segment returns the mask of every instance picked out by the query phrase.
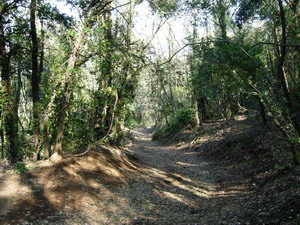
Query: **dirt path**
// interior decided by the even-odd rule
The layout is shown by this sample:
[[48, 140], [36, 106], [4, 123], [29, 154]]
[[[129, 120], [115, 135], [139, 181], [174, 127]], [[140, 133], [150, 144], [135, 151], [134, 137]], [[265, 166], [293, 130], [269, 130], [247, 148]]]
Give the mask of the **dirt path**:
[[[251, 193], [250, 188], [242, 185], [226, 185], [225, 182], [226, 177], [222, 177], [223, 174], [214, 174], [215, 171], [210, 164], [202, 159], [199, 153], [190, 149], [187, 145], [177, 146], [165, 146], [151, 140], [151, 134], [149, 130], [145, 129], [141, 129], [134, 132], [136, 137], [132, 149], [136, 152], [139, 159], [146, 167], [143, 171], [145, 175], [136, 188], [136, 192], [151, 204], [153, 204], [153, 211], [148, 211], [149, 209], [142, 211], [142, 215], [148, 215], [151, 220], [161, 224], [246, 224], [248, 218], [242, 218], [245, 213], [241, 211], [248, 206], [242, 202], [251, 199]], [[140, 187], [147, 187], [143, 192], [139, 191]]]
[[[83, 162], [73, 160], [68, 165], [64, 164], [56, 167], [52, 174], [43, 174], [43, 179], [39, 178], [41, 173], [51, 173], [47, 170], [23, 175], [17, 175], [3, 179], [0, 183], [0, 224], [235, 224], [251, 224], [245, 216], [247, 204], [243, 203], [251, 201], [251, 193], [247, 187], [238, 185], [225, 186], [222, 173], [217, 175], [209, 164], [199, 157], [199, 153], [193, 151], [186, 146], [163, 146], [151, 140], [151, 132], [146, 129], [134, 130], [135, 139], [130, 147], [136, 154], [138, 160], [136, 165], [128, 163], [125, 167], [120, 167], [115, 170], [108, 170], [84, 165], [77, 166]], [[94, 165], [98, 163], [92, 158], [87, 158]], [[55, 182], [49, 178], [54, 176]]]

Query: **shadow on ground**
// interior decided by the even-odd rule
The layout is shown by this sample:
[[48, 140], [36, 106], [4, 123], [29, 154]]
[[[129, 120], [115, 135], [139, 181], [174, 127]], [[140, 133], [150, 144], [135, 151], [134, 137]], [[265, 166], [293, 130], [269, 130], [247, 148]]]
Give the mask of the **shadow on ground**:
[[[202, 134], [203, 140], [192, 146], [162, 145], [156, 142], [151, 141], [151, 129], [139, 129], [134, 131], [135, 140], [129, 148], [136, 153], [138, 160], [134, 161], [130, 160], [118, 150], [101, 149], [97, 152], [91, 151], [79, 157], [71, 157], [41, 168], [36, 169], [25, 174], [7, 175], [0, 180], [0, 224], [7, 224], [284, 224], [292, 224], [299, 212], [299, 192], [295, 185], [294, 194], [290, 198], [286, 198], [286, 202], [266, 197], [271, 189], [261, 189], [254, 179], [253, 174], [258, 173], [263, 167], [253, 169], [246, 158], [245, 152], [252, 157], [262, 154], [250, 151], [234, 152], [242, 147], [237, 143], [244, 131], [239, 128], [244, 124], [236, 123], [219, 129], [213, 128], [206, 134]], [[222, 130], [226, 132], [221, 135], [212, 137], [212, 132], [217, 133]], [[281, 208], [272, 207], [273, 202], [277, 204], [281, 203]], [[293, 177], [288, 177], [289, 181], [294, 183]], [[285, 210], [282, 214], [278, 213], [278, 209]], [[288, 201], [294, 205], [289, 208]], [[246, 125], [243, 130], [249, 130]]]

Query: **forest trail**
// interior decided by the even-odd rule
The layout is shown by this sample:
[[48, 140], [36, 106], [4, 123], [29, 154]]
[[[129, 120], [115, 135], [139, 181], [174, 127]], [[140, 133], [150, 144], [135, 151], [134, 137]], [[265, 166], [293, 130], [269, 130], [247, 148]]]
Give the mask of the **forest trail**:
[[[154, 211], [146, 212], [159, 224], [243, 224], [252, 218], [243, 218], [247, 204], [244, 203], [246, 199], [251, 201], [252, 189], [236, 181], [231, 181], [229, 186], [225, 181], [228, 180], [228, 170], [221, 173], [208, 162], [202, 159], [200, 153], [196, 151], [186, 143], [179, 145], [164, 145], [152, 140], [151, 129], [138, 129], [134, 131], [135, 139], [133, 143], [132, 150], [136, 153], [139, 160], [146, 168], [142, 170], [146, 175], [146, 181], [153, 184], [147, 187], [147, 184], [141, 184], [141, 186], [146, 188], [142, 194], [144, 198], [152, 204]], [[210, 137], [203, 137], [206, 141]]]
[[[240, 185], [226, 185], [226, 177], [221, 174], [228, 175], [226, 170], [218, 174], [210, 164], [201, 158], [199, 152], [195, 151], [186, 144], [165, 146], [151, 140], [151, 129], [138, 129], [133, 131], [134, 139], [129, 148], [135, 152], [136, 162], [123, 161], [119, 158], [106, 158], [108, 163], [104, 161], [102, 155], [98, 156], [94, 152], [81, 159], [66, 161], [52, 167], [25, 174], [10, 176], [0, 181], [0, 205], [2, 209], [0, 213], [0, 224], [250, 224], [251, 219], [249, 215], [245, 217], [247, 202], [252, 201], [252, 194], [246, 186]], [[104, 164], [105, 168], [101, 168]]]
[[[300, 225], [300, 22], [300, 0], [275, 0], [271, 1], [229, 0], [117, 0], [0, 0], [0, 225], [24, 224], [67, 224], [118, 225], [122, 224], [259, 225]], [[158, 125], [151, 128], [131, 129], [131, 127]]]

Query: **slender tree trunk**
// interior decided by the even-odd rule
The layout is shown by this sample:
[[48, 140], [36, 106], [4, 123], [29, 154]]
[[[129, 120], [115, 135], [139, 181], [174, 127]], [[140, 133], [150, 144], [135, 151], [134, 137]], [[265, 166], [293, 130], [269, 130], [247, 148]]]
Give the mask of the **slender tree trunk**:
[[20, 120], [19, 117], [19, 108], [21, 93], [22, 84], [21, 75], [22, 69], [20, 63], [18, 66], [17, 77], [17, 81], [15, 87], [15, 98], [13, 104], [14, 111], [17, 125], [16, 128], [16, 132], [20, 133], [19, 132], [19, 127], [18, 125]]
[[[84, 42], [87, 32], [88, 28], [92, 27], [94, 22], [93, 17], [102, 13], [106, 6], [112, 2], [108, 0], [109, 1], [91, 1], [90, 5], [88, 5], [86, 9], [84, 9], [82, 13], [83, 15], [83, 22], [81, 30], [77, 36], [75, 40], [74, 46], [70, 56], [68, 60], [68, 63], [66, 71], [64, 75], [64, 90], [59, 107], [58, 117], [57, 124], [57, 129], [56, 140], [54, 148], [54, 152], [58, 154], [62, 153], [63, 146], [64, 132], [64, 123], [67, 111], [69, 107], [74, 77], [74, 72], [81, 48], [83, 46]], [[95, 8], [94, 12], [90, 12]]]
[[260, 111], [260, 115], [264, 124], [266, 125], [267, 123], [267, 119], [265, 107], [261, 100], [258, 96], [255, 96], [259, 104], [260, 108], [259, 113]]
[[[0, 131], [0, 135], [1, 145], [1, 158], [4, 159], [5, 159], [4, 144], [4, 136], [3, 125], [1, 121]], [[1, 117], [1, 113], [0, 115]]]
[[294, 108], [292, 102], [290, 94], [288, 89], [288, 85], [286, 76], [284, 72], [284, 65], [286, 53], [287, 32], [286, 29], [286, 20], [285, 13], [282, 0], [278, 0], [279, 11], [281, 24], [281, 41], [280, 52], [277, 56], [276, 70], [278, 79], [280, 84], [283, 91], [284, 96], [286, 100], [286, 104], [289, 110], [293, 124], [298, 134], [299, 136], [300, 134], [300, 126], [299, 121], [297, 121]]
[[84, 41], [86, 34], [86, 30], [85, 32], [86, 27], [84, 22], [81, 32], [77, 35], [74, 47], [72, 52], [69, 58], [68, 63], [67, 69], [64, 75], [65, 79], [64, 84], [64, 92], [59, 105], [59, 109], [57, 125], [57, 132], [55, 146], [53, 151], [57, 153], [60, 154], [62, 153], [63, 145], [62, 147], [64, 136], [64, 123], [66, 115], [67, 110], [69, 107], [73, 81], [74, 77], [73, 76], [73, 71], [75, 67], [76, 62], [78, 58], [79, 53]]
[[105, 135], [102, 139], [103, 139], [109, 135], [113, 129], [114, 124], [115, 120], [115, 113], [119, 99], [118, 93], [119, 92], [115, 91], [115, 101], [111, 115], [110, 122], [110, 123], [106, 125], [109, 126], [107, 133]]
[[[291, 119], [298, 134], [299, 136], [300, 134], [300, 123], [297, 119], [295, 114], [295, 110], [293, 106], [288, 87], [287, 79], [284, 72], [284, 64], [286, 53], [286, 44], [287, 40], [286, 21], [285, 13], [282, 0], [278, 0], [279, 12], [281, 24], [281, 38], [280, 55], [278, 55], [277, 60], [277, 76], [283, 90], [284, 96], [286, 99], [287, 108], [288, 107], [291, 114]], [[298, 165], [300, 164], [300, 144], [296, 143], [291, 149], [293, 154], [294, 163]], [[299, 4], [299, 1], [294, 2], [296, 6]]]
[[224, 2], [224, 0], [219, 0], [218, 3], [219, 13], [218, 17], [219, 15], [218, 22], [219, 20], [219, 24], [221, 31], [221, 37], [223, 40], [227, 39], [227, 33], [226, 16], [226, 6]]
[[169, 85], [170, 98], [172, 106], [172, 110], [174, 115], [176, 114], [177, 106], [176, 104], [174, 95], [171, 83], [169, 81], [169, 83], [168, 87]]
[[[108, 12], [103, 15], [103, 23], [102, 23], [104, 35], [105, 43], [104, 50], [105, 48], [105, 56], [101, 64], [102, 65], [101, 72], [101, 76], [102, 82], [99, 78], [99, 84], [98, 93], [100, 93], [104, 90], [112, 85], [112, 50], [113, 42], [112, 27], [111, 14], [112, 13]], [[106, 136], [111, 129], [111, 123], [113, 123], [112, 119], [114, 114], [114, 107], [112, 97], [110, 92], [106, 97], [99, 95], [97, 99], [96, 111], [94, 116], [95, 123], [96, 121], [94, 132], [94, 136], [96, 139], [100, 139]]]
[[204, 98], [200, 97], [197, 97], [195, 100], [196, 111], [196, 115], [199, 117], [195, 119], [197, 120], [195, 121], [198, 121], [200, 127], [202, 125], [205, 119], [207, 119], [205, 103]]
[[51, 153], [50, 151], [49, 138], [49, 119], [51, 115], [51, 112], [53, 112], [54, 102], [58, 92], [57, 89], [51, 97], [50, 101], [47, 106], [44, 114], [43, 119], [41, 124], [43, 132], [43, 143], [44, 157], [46, 158], [50, 157]]
[[[105, 57], [103, 63], [102, 71], [102, 75], [107, 81], [107, 86], [110, 87], [112, 86], [112, 47], [113, 43], [112, 30], [112, 25], [111, 14], [112, 13], [108, 12], [104, 14], [104, 22], [103, 26], [104, 30], [104, 36], [106, 43], [106, 52]], [[107, 101], [107, 106], [105, 119], [104, 123], [105, 131], [106, 134], [110, 129], [111, 123], [112, 123], [113, 107], [112, 93], [109, 93], [109, 95]]]
[[194, 96], [194, 109], [195, 113], [194, 117], [195, 115], [196, 126], [198, 127], [202, 125], [200, 118], [198, 107], [197, 101], [196, 100]]
[[[4, 134], [3, 125], [3, 121], [4, 120], [0, 119], [0, 133], [1, 149], [1, 158], [4, 159], [5, 159], [4, 143], [5, 139], [4, 141]], [[0, 107], [0, 118], [2, 118], [2, 112]]]
[[278, 79], [280, 82], [284, 93], [284, 97], [286, 98], [289, 109], [292, 109], [292, 107], [290, 95], [288, 89], [287, 79], [286, 79], [284, 71], [284, 64], [286, 53], [286, 38], [287, 40], [286, 33], [286, 23], [285, 14], [283, 6], [282, 0], [278, 0], [279, 9], [280, 13], [281, 25], [282, 32], [281, 37], [281, 41], [280, 52], [278, 56], [277, 57], [277, 66], [276, 64], [277, 70], [277, 75]]
[[45, 39], [44, 22], [42, 18], [41, 20], [41, 40], [40, 57], [39, 63], [38, 78], [40, 82], [41, 80], [41, 78], [44, 66], [44, 53], [45, 43]]
[[[40, 149], [43, 149], [43, 157], [47, 159], [48, 158], [49, 158], [51, 154], [50, 150], [49, 137], [49, 120], [50, 112], [52, 109], [54, 102], [54, 97], [52, 97], [48, 106], [45, 113], [45, 116], [41, 124], [42, 137], [41, 136], [39, 137], [43, 139], [41, 140], [40, 141], [40, 145], [41, 143]], [[42, 74], [44, 66], [44, 50], [45, 42], [44, 22], [41, 18], [41, 43], [40, 52], [38, 76], [40, 82], [42, 78]], [[56, 93], [53, 95], [56, 96]]]
[[31, 75], [32, 97], [33, 105], [32, 110], [33, 126], [34, 144], [36, 152], [36, 156], [37, 160], [41, 160], [40, 151], [39, 141], [40, 137], [40, 118], [39, 113], [40, 109], [39, 105], [40, 97], [40, 89], [39, 91], [40, 78], [38, 69], [38, 44], [36, 26], [36, 15], [35, 17], [36, 9], [36, 0], [31, 0], [30, 7], [30, 24], [31, 28], [30, 32], [32, 44], [31, 59], [31, 68], [32, 72]]

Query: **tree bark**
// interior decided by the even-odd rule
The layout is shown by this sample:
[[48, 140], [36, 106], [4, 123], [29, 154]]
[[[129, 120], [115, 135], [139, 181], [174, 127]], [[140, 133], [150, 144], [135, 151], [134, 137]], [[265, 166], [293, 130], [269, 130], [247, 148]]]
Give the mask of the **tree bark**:
[[[48, 127], [50, 113], [47, 107], [44, 119], [43, 120], [42, 122], [40, 119], [40, 132], [43, 134], [40, 134], [40, 138], [39, 142], [41, 146], [39, 146], [41, 151], [42, 149], [43, 151], [43, 157], [47, 159], [48, 158], [49, 158], [51, 154], [50, 150], [49, 139], [49, 125]], [[45, 35], [44, 26], [44, 22], [42, 18], [41, 21], [41, 43], [40, 52], [39, 61], [38, 78], [41, 83], [43, 69], [44, 67], [44, 56], [45, 40], [44, 33]], [[50, 109], [52, 109], [52, 107], [54, 99], [51, 98], [50, 103]]]
[[4, 104], [3, 117], [4, 129], [6, 137], [8, 158], [11, 163], [16, 163], [20, 159], [18, 154], [19, 150], [18, 139], [18, 130], [17, 132], [18, 122], [14, 110], [11, 89], [11, 82], [10, 59], [10, 55], [6, 51], [6, 46], [3, 22], [3, 15], [0, 15], [0, 59], [1, 71], [2, 93], [2, 97], [5, 101]]
[[[1, 158], [4, 159], [5, 159], [4, 146], [4, 135], [3, 126], [1, 125], [3, 125], [1, 121], [0, 133], [1, 147]], [[1, 113], [0, 115], [1, 117]]]
[[291, 119], [296, 130], [298, 134], [299, 136], [300, 134], [300, 126], [299, 121], [297, 121], [294, 108], [292, 102], [290, 94], [288, 89], [288, 85], [286, 76], [284, 72], [284, 65], [286, 53], [286, 44], [287, 40], [286, 21], [285, 13], [282, 0], [278, 0], [279, 11], [281, 24], [281, 41], [280, 52], [277, 56], [276, 70], [277, 74], [277, 80], [278, 78], [280, 84], [283, 91], [284, 96], [286, 100], [286, 104], [291, 115]]
[[87, 32], [88, 28], [92, 27], [95, 21], [93, 17], [102, 13], [106, 6], [113, 2], [108, 0], [106, 1], [92, 1], [82, 12], [83, 17], [83, 21], [81, 30], [77, 36], [75, 40], [74, 46], [69, 58], [67, 68], [64, 74], [64, 89], [60, 104], [59, 105], [59, 109], [58, 115], [56, 140], [54, 148], [54, 152], [58, 154], [62, 154], [64, 134], [64, 123], [67, 111], [69, 107], [74, 77], [74, 70], [76, 66], [81, 48], [83, 46], [84, 42]]
[[196, 100], [194, 96], [194, 108], [195, 112], [194, 117], [195, 115], [196, 126], [198, 127], [202, 125], [202, 121], [200, 119], [199, 110], [198, 109], [198, 105]]
[[[102, 66], [101, 71], [101, 77], [99, 80], [99, 84], [98, 93], [100, 93], [104, 90], [112, 85], [112, 51], [113, 41], [112, 28], [111, 13], [107, 11], [103, 16], [103, 23], [102, 23], [105, 42], [104, 48], [106, 52], [103, 61], [101, 62]], [[109, 93], [108, 96], [102, 96], [99, 94], [97, 101], [96, 109], [94, 117], [95, 121], [94, 137], [97, 139], [101, 139], [107, 136], [109, 131], [111, 130], [111, 126], [113, 122], [112, 119], [115, 111], [112, 99], [111, 93]]]
[[74, 77], [73, 76], [73, 71], [75, 67], [76, 62], [78, 58], [79, 52], [83, 44], [86, 34], [86, 29], [85, 22], [82, 27], [82, 29], [78, 35], [77, 35], [74, 47], [68, 61], [68, 64], [67, 69], [64, 75], [65, 79], [64, 84], [64, 92], [59, 105], [58, 120], [57, 124], [58, 123], [56, 139], [54, 150], [57, 154], [61, 154], [62, 153], [63, 145], [62, 147], [64, 136], [64, 123], [68, 106], [69, 108], [71, 94], [73, 81]]
[[36, 152], [36, 159], [39, 160], [41, 159], [40, 152], [41, 150], [39, 145], [40, 137], [40, 118], [39, 113], [40, 109], [39, 105], [40, 97], [40, 78], [38, 69], [38, 44], [36, 26], [36, 17], [35, 15], [37, 6], [36, 5], [36, 0], [31, 0], [30, 7], [30, 28], [31, 26], [30, 32], [32, 44], [31, 57], [31, 68], [32, 72], [31, 75], [32, 97], [33, 104], [32, 109], [33, 128], [34, 144]]
[[196, 101], [196, 109], [198, 117], [196, 120], [197, 121], [199, 121], [199, 126], [201, 126], [206, 118], [207, 118], [206, 111], [205, 102], [203, 97], [197, 97], [195, 101]]
[[226, 17], [226, 7], [224, 1], [225, 0], [219, 0], [218, 2], [219, 16], [218, 20], [221, 31], [221, 38], [224, 40], [228, 39], [227, 38], [227, 34]]

